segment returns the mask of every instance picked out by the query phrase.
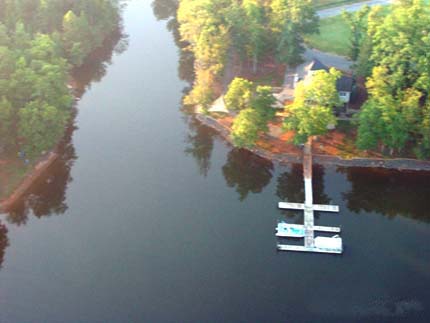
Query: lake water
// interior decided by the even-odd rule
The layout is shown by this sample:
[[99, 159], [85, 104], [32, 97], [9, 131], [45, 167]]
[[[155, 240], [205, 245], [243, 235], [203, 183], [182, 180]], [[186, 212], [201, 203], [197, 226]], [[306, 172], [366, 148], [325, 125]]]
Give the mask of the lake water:
[[[430, 321], [430, 173], [421, 173], [314, 167], [314, 202], [339, 204], [341, 213], [317, 215], [316, 224], [341, 226], [345, 249], [341, 256], [277, 252], [274, 231], [277, 221], [284, 219], [299, 224], [304, 218], [300, 213], [285, 213], [277, 210], [277, 201], [284, 200], [298, 202], [304, 197], [301, 165], [279, 166], [246, 152], [233, 149], [208, 128], [200, 125], [180, 109], [183, 92], [189, 84], [184, 81], [189, 64], [184, 56], [180, 57], [172, 32], [166, 28], [167, 21], [156, 19], [150, 1], [130, 1], [124, 12], [124, 30], [129, 38], [121, 41], [122, 51], [98, 53], [76, 76], [81, 97], [75, 122], [64, 142], [63, 157], [33, 188], [30, 195], [11, 212], [0, 217], [0, 322], [363, 322]], [[159, 18], [170, 11], [172, 2], [159, 0], [155, 4]]]

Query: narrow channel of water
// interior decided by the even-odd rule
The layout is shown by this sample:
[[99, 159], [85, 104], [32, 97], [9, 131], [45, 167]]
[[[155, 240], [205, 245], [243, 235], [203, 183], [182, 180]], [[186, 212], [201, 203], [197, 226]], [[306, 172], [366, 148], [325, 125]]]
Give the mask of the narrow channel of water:
[[[345, 249], [343, 256], [285, 253], [276, 252], [275, 225], [281, 219], [299, 223], [304, 221], [299, 212], [281, 212], [276, 207], [279, 200], [302, 201], [304, 196], [301, 165], [281, 167], [247, 152], [231, 148], [211, 130], [201, 125], [181, 111], [181, 101], [190, 71], [186, 56], [181, 56], [165, 20], [156, 20], [150, 1], [130, 1], [124, 13], [124, 31], [129, 37], [120, 41], [120, 51], [100, 51], [87, 66], [75, 75], [80, 88], [75, 125], [65, 140], [63, 158], [33, 189], [31, 193], [13, 212], [0, 216], [0, 322], [305, 322], [357, 322], [430, 321], [430, 289], [430, 173], [418, 173], [314, 166], [314, 203], [331, 203], [340, 205], [340, 214], [317, 215], [316, 224], [341, 226]], [[170, 1], [156, 0], [158, 17], [167, 16], [172, 9]]]

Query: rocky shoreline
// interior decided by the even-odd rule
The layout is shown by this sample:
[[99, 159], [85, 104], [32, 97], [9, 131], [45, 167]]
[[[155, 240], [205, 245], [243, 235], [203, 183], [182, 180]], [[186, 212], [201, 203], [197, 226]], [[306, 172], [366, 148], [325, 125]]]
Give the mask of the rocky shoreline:
[[[379, 168], [401, 170], [424, 171], [430, 171], [430, 161], [425, 161], [421, 160], [397, 158], [393, 159], [371, 158], [356, 158], [346, 159], [336, 156], [313, 154], [313, 162], [322, 165], [332, 165], [346, 167]], [[275, 153], [259, 148], [248, 149], [257, 155], [261, 157], [281, 164], [300, 163], [302, 162], [302, 156], [297, 154]], [[200, 113], [196, 113], [195, 116], [197, 120], [209, 127], [217, 131], [224, 139], [230, 143], [232, 143], [230, 136], [230, 129], [222, 125], [215, 119], [209, 116]]]

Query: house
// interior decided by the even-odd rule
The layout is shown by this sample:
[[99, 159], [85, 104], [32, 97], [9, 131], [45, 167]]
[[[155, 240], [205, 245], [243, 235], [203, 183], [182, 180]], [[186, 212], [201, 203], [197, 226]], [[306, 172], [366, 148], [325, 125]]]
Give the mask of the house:
[[[330, 69], [320, 61], [318, 59], [314, 58], [311, 63], [305, 65], [302, 71], [296, 74], [294, 81], [294, 87], [299, 80], [303, 80], [310, 79], [316, 71], [324, 70], [327, 71]], [[353, 84], [353, 79], [349, 76], [343, 75], [337, 80], [336, 84], [337, 92], [338, 90], [340, 100], [346, 104], [350, 102]]]

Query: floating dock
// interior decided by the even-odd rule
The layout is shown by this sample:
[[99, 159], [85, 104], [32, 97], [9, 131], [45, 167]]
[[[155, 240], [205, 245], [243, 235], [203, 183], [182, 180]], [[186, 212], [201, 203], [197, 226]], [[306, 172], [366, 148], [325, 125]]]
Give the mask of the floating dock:
[[[276, 229], [276, 236], [279, 237], [294, 237], [303, 238], [305, 235], [305, 226], [303, 225], [295, 224], [291, 224], [280, 222], [282, 223], [278, 223], [278, 225]], [[338, 227], [318, 226], [314, 226], [313, 229], [314, 231], [332, 233], [340, 233], [341, 229]]]
[[319, 253], [336, 254], [342, 254], [342, 249], [331, 250], [329, 249], [313, 247], [309, 247], [297, 245], [289, 245], [277, 244], [277, 249], [281, 251], [286, 251], [307, 252]]
[[325, 205], [313, 204], [312, 179], [312, 165], [311, 140], [308, 140], [304, 148], [303, 163], [303, 167], [305, 191], [305, 203], [278, 202], [279, 209], [304, 210], [304, 224], [302, 225], [283, 223], [278, 223], [276, 230], [276, 236], [284, 238], [304, 238], [304, 246], [296, 245], [278, 244], [277, 249], [281, 251], [287, 251], [310, 252], [336, 254], [340, 254], [343, 252], [342, 239], [337, 235], [330, 237], [315, 237], [315, 231], [335, 233], [340, 233], [341, 229], [337, 227], [319, 226], [314, 226], [314, 211], [323, 212], [339, 212], [339, 206], [335, 205]]

